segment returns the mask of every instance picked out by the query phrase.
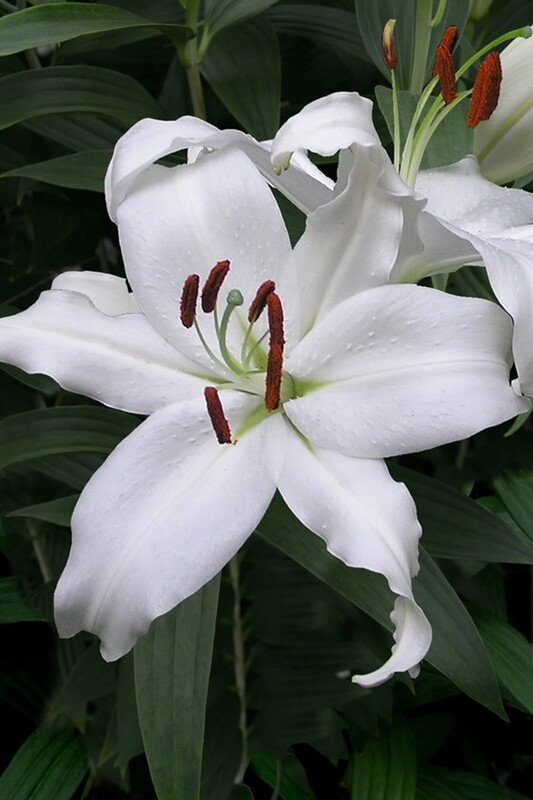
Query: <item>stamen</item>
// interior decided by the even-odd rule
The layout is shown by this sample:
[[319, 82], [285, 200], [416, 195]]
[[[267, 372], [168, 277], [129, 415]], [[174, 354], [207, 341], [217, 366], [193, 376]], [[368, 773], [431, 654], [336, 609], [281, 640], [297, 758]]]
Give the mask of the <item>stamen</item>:
[[480, 66], [474, 84], [470, 109], [467, 120], [468, 128], [475, 128], [482, 121], [488, 120], [497, 106], [502, 78], [502, 74], [500, 57], [497, 51], [492, 51], [485, 59]]
[[384, 27], [382, 35], [382, 54], [383, 60], [388, 69], [393, 70], [396, 68], [397, 63], [397, 59], [395, 47], [395, 42], [393, 33], [396, 23], [396, 19], [389, 19]]
[[282, 371], [283, 361], [283, 346], [276, 342], [271, 341], [268, 356], [266, 378], [265, 405], [268, 411], [273, 411], [279, 407], [281, 396]]
[[218, 441], [221, 444], [232, 444], [231, 431], [223, 409], [217, 389], [214, 387], [206, 387], [203, 391], [210, 420]]
[[282, 351], [285, 343], [283, 319], [283, 310], [280, 298], [275, 292], [271, 292], [268, 296], [266, 301], [267, 305], [270, 337], [270, 348], [274, 344], [279, 345]]
[[201, 297], [201, 302], [202, 310], [206, 313], [212, 312], [215, 308], [219, 292], [222, 284], [229, 270], [230, 266], [229, 260], [219, 261], [214, 267], [213, 267], [208, 276], [203, 287]]
[[260, 285], [248, 311], [248, 320], [251, 324], [257, 321], [266, 306], [268, 297], [275, 289], [275, 282], [271, 280], [267, 280]]
[[447, 46], [441, 42], [437, 48], [436, 53], [436, 58], [434, 72], [439, 78], [443, 100], [447, 106], [454, 100], [457, 94], [455, 72], [452, 55], [450, 50]]
[[446, 28], [440, 42], [440, 44], [446, 47], [451, 54], [458, 38], [459, 33], [459, 29], [455, 26], [451, 25]]
[[194, 324], [196, 310], [196, 306], [199, 288], [199, 276], [193, 273], [186, 278], [182, 291], [180, 303], [180, 318], [184, 327], [189, 328]]

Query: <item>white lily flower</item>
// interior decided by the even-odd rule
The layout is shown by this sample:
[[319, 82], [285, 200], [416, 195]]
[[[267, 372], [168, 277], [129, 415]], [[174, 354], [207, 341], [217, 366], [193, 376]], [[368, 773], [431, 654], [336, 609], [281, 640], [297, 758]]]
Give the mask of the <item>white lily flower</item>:
[[[190, 164], [171, 168], [151, 164], [129, 135], [118, 146], [108, 185], [133, 298], [120, 278], [84, 273], [61, 275], [28, 311], [0, 320], [0, 358], [32, 372], [50, 373], [68, 390], [81, 392], [111, 406], [149, 416], [107, 459], [85, 487], [72, 518], [73, 546], [56, 591], [55, 610], [59, 635], [71, 636], [83, 628], [101, 637], [103, 657], [112, 661], [127, 652], [155, 619], [201, 587], [233, 556], [261, 520], [277, 487], [292, 512], [346, 564], [382, 573], [397, 596], [391, 618], [395, 626], [395, 646], [386, 664], [356, 680], [365, 687], [379, 684], [398, 671], [415, 671], [430, 646], [431, 629], [412, 592], [420, 530], [414, 503], [405, 486], [392, 480], [382, 459], [463, 438], [524, 411], [528, 404], [508, 384], [511, 320], [495, 304], [410, 285], [385, 285], [354, 293], [352, 273], [359, 249], [364, 265], [395, 259], [404, 242], [403, 196], [388, 203], [386, 189], [373, 179], [380, 169], [371, 160], [353, 207], [352, 228], [359, 243], [349, 261], [340, 257], [346, 233], [317, 211], [310, 215], [307, 230], [294, 252], [270, 188], [244, 153], [228, 147]], [[221, 282], [233, 287], [224, 305]], [[204, 310], [195, 309], [199, 285]], [[317, 242], [316, 258], [305, 241]]]
[[502, 80], [498, 105], [489, 119], [478, 126], [474, 132], [474, 153], [479, 161], [482, 174], [489, 180], [499, 184], [507, 183], [533, 172], [533, 37], [527, 39], [521, 38], [515, 39], [501, 51]]
[[[533, 310], [533, 196], [528, 192], [499, 187], [482, 177], [476, 159], [471, 156], [445, 168], [419, 171], [414, 190], [402, 180], [379, 141], [371, 120], [371, 103], [356, 93], [337, 93], [311, 103], [282, 126], [272, 144], [272, 162], [275, 170], [289, 163], [291, 152], [309, 150], [326, 156], [340, 150], [338, 179], [328, 202], [316, 209], [311, 216], [335, 219], [345, 227], [344, 253], [356, 246], [358, 233], [347, 226], [351, 204], [358, 202], [361, 181], [366, 185], [365, 164], [371, 161], [380, 165], [379, 183], [400, 199], [404, 213], [404, 239], [393, 261], [381, 261], [379, 272], [365, 265], [360, 280], [360, 287], [388, 282], [415, 282], [434, 274], [453, 271], [466, 264], [486, 266], [495, 295], [515, 321], [513, 348], [521, 392], [533, 397], [533, 354], [531, 346]], [[300, 170], [299, 165], [292, 165], [288, 172]], [[360, 121], [366, 117], [366, 126]]]

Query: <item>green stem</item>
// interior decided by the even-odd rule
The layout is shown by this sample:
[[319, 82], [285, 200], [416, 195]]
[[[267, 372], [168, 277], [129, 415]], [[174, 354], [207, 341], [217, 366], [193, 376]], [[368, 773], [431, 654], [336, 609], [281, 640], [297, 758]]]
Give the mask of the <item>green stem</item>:
[[240, 708], [239, 719], [239, 728], [242, 742], [241, 759], [234, 783], [241, 784], [248, 764], [248, 737], [246, 691], [246, 671], [244, 645], [244, 629], [241, 611], [240, 570], [239, 554], [238, 554], [229, 561], [229, 575], [234, 597], [232, 618], [233, 622], [234, 671], [236, 688]]
[[186, 0], [185, 7], [185, 24], [190, 27], [196, 30], [198, 22], [199, 9], [200, 5], [200, 0]]
[[398, 98], [398, 91], [396, 78], [394, 68], [391, 71], [391, 78], [393, 106], [393, 136], [394, 158], [394, 165], [398, 171], [400, 167], [401, 151], [401, 139], [400, 122]]
[[446, 10], [447, 0], [440, 0], [440, 2], [436, 12], [434, 16], [430, 22], [430, 27], [434, 28], [438, 26], [442, 20], [445, 10]]
[[32, 523], [28, 523], [28, 528], [34, 553], [44, 582], [47, 583], [53, 579], [53, 574], [49, 567], [43, 545], [42, 537], [36, 526]]
[[433, 0], [418, 0], [415, 22], [415, 34], [414, 51], [409, 89], [412, 93], [421, 94], [424, 85], [428, 53], [431, 34], [431, 26]]
[[24, 50], [24, 56], [28, 65], [32, 69], [37, 69], [42, 68], [42, 65], [38, 55], [35, 49]]
[[0, 8], [8, 13], [12, 13], [17, 11], [18, 9], [6, 0], [0, 0]]
[[190, 95], [192, 102], [194, 116], [206, 121], [206, 109], [200, 72], [198, 63], [191, 63], [186, 70]]
[[[456, 73], [456, 81], [477, 61], [487, 53], [506, 41], [512, 40], [518, 38], [528, 38], [532, 35], [530, 29], [521, 27], [508, 32], [498, 37], [478, 51], [460, 67]], [[529, 34], [525, 32], [529, 30]]]

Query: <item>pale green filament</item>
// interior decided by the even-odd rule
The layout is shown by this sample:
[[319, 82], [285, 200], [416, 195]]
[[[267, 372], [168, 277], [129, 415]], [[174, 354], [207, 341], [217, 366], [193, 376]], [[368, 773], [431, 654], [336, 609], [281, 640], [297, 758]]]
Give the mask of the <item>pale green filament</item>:
[[258, 340], [252, 339], [252, 330], [254, 322], [250, 323], [246, 332], [240, 356], [240, 361], [235, 357], [228, 347], [227, 336], [229, 321], [235, 309], [243, 305], [244, 301], [242, 293], [237, 289], [232, 289], [227, 296], [224, 312], [220, 321], [217, 314], [217, 309], [213, 309], [213, 320], [221, 358], [216, 355], [206, 341], [196, 317], [194, 319], [194, 327], [204, 349], [213, 363], [224, 371], [228, 368], [237, 376], [244, 376], [264, 372], [264, 369], [250, 370], [250, 363], [253, 355], [268, 334], [268, 329]]

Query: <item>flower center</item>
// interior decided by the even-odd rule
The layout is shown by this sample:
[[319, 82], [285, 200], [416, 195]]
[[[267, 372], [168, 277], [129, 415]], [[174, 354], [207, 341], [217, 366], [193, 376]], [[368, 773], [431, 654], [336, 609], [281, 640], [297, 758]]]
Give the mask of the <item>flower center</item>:
[[[454, 26], [448, 26], [436, 50], [435, 66], [433, 77], [423, 89], [415, 109], [410, 126], [403, 143], [400, 129], [399, 96], [395, 75], [396, 57], [393, 32], [395, 20], [389, 20], [384, 29], [382, 43], [384, 62], [391, 71], [394, 125], [393, 137], [394, 145], [394, 163], [403, 179], [410, 185], [414, 186], [424, 153], [435, 131], [455, 106], [471, 95], [472, 99], [467, 121], [468, 128], [476, 127], [481, 121], [489, 119], [497, 105], [501, 81], [501, 68], [499, 54], [493, 49], [505, 41], [521, 37], [528, 38], [531, 34], [531, 28], [527, 27], [514, 30], [499, 37], [477, 52], [456, 71], [453, 60], [453, 48], [458, 37], [458, 29]], [[457, 82], [473, 65], [488, 53], [480, 66], [472, 89], [458, 91]], [[441, 92], [437, 98], [432, 94], [439, 83]]]
[[[236, 378], [234, 385], [242, 391], [263, 396], [266, 412], [276, 411], [283, 401], [294, 395], [292, 377], [283, 372], [283, 357], [285, 341], [283, 307], [274, 282], [269, 279], [260, 285], [249, 307], [247, 317], [248, 325], [243, 332], [242, 346], [239, 355], [233, 353], [228, 343], [228, 325], [236, 309], [243, 305], [244, 297], [240, 290], [231, 288], [226, 297], [226, 306], [220, 319], [218, 311], [218, 300], [222, 285], [230, 269], [230, 261], [218, 261], [210, 272], [201, 290], [201, 310], [212, 317], [218, 348], [218, 354], [210, 347], [202, 331], [198, 320], [197, 307], [200, 290], [200, 277], [195, 274], [188, 276], [183, 285], [180, 304], [180, 318], [184, 327], [194, 329], [205, 351], [214, 365], [225, 372], [229, 369]], [[204, 393], [208, 413], [219, 444], [232, 443], [230, 427], [225, 416], [217, 388], [207, 386]], [[257, 334], [257, 323], [266, 308], [268, 317], [268, 329], [262, 333]], [[260, 390], [256, 376], [265, 375], [264, 389]], [[269, 339], [265, 370], [265, 352], [262, 346], [268, 334]]]

